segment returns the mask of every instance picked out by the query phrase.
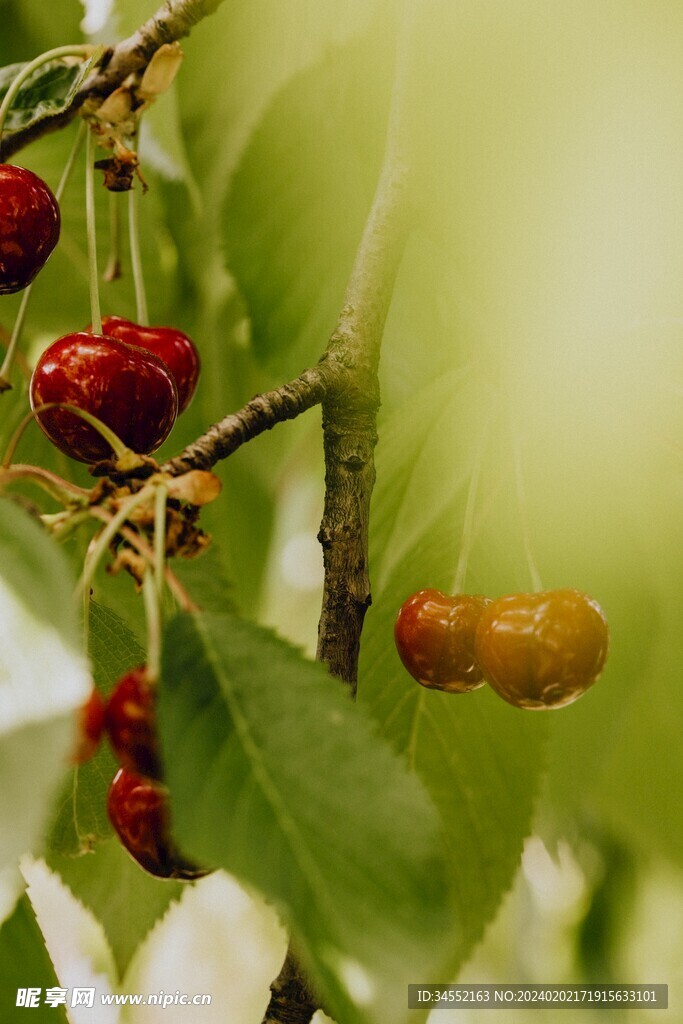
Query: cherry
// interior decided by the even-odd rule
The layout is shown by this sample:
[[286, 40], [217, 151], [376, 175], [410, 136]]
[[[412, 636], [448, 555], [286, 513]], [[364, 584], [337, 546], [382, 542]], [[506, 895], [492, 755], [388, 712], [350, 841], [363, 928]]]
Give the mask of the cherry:
[[[44, 403], [59, 402], [71, 404], [92, 414], [102, 421], [130, 448], [142, 455], [157, 449], [168, 435], [177, 416], [177, 389], [170, 371], [156, 355], [107, 336], [77, 332], [60, 337], [48, 347], [39, 359], [30, 382], [30, 400], [33, 409]], [[112, 456], [111, 448], [96, 429], [75, 414], [63, 409], [49, 409], [38, 414], [38, 421], [43, 431], [58, 448], [69, 456], [83, 462], [93, 463]]]
[[448, 595], [436, 589], [423, 589], [409, 597], [399, 611], [394, 630], [395, 642], [400, 657], [408, 672], [425, 687], [457, 693], [464, 693], [484, 685], [483, 676], [474, 656], [474, 631], [490, 599], [479, 595]]
[[132, 670], [122, 677], [115, 686], [108, 700], [106, 711], [106, 728], [112, 745], [121, 766], [155, 779], [161, 779], [161, 766], [156, 733], [154, 690], [150, 683], [146, 668], [142, 666]]
[[156, 877], [189, 880], [201, 877], [209, 872], [183, 859], [176, 849], [170, 834], [170, 818], [167, 792], [165, 787], [126, 768], [121, 768], [112, 781], [107, 798], [107, 814], [122, 844], [141, 867]]
[[178, 391], [178, 413], [184, 412], [194, 394], [200, 370], [200, 360], [198, 352], [193, 342], [186, 334], [174, 328], [159, 326], [142, 326], [118, 316], [109, 316], [102, 319], [103, 333], [116, 338], [130, 345], [137, 346], [152, 352], [160, 358], [167, 365], [175, 379]]
[[57, 243], [60, 232], [60, 212], [56, 198], [45, 182], [31, 171], [15, 165], [0, 164], [0, 294], [9, 294], [25, 288], [34, 278], [43, 266]]
[[78, 736], [76, 748], [72, 755], [72, 761], [77, 764], [84, 763], [94, 756], [99, 746], [105, 727], [105, 703], [98, 690], [94, 689], [89, 698], [79, 710], [78, 715]]
[[492, 602], [483, 613], [476, 630], [475, 653], [486, 680], [498, 694], [510, 703], [523, 709], [538, 710], [561, 707], [575, 701], [596, 681], [606, 660], [608, 649], [608, 628], [604, 613], [595, 600], [575, 589], [562, 589], [538, 593], [507, 595]]

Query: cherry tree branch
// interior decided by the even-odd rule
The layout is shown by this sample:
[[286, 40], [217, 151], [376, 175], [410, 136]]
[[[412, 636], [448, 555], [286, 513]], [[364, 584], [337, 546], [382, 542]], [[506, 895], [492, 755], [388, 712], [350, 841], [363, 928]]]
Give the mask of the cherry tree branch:
[[193, 469], [208, 469], [217, 462], [229, 456], [243, 444], [279, 423], [296, 417], [310, 408], [321, 403], [325, 395], [332, 386], [335, 374], [333, 364], [324, 356], [317, 365], [305, 371], [292, 381], [273, 390], [255, 396], [241, 409], [225, 417], [179, 454], [161, 467], [164, 472], [179, 475]]
[[[324, 448], [326, 470], [324, 512], [318, 537], [323, 548], [324, 576], [322, 608], [319, 622], [317, 656], [332, 673], [346, 682], [355, 697], [361, 632], [371, 597], [368, 561], [370, 502], [375, 480], [374, 448], [377, 442], [377, 412], [380, 404], [379, 363], [383, 332], [412, 219], [408, 192], [411, 164], [406, 135], [405, 99], [407, 56], [411, 27], [406, 3], [397, 46], [397, 64], [384, 158], [378, 184], [347, 287], [341, 312], [325, 353], [329, 362], [338, 368], [336, 386], [328, 388], [322, 396]], [[318, 1003], [290, 946], [282, 970], [271, 986], [271, 998], [262, 1024], [309, 1024]]]
[[0, 160], [5, 160], [36, 139], [48, 133], [63, 128], [73, 120], [87, 101], [103, 99], [115, 90], [130, 74], [144, 69], [157, 49], [161, 46], [187, 36], [195, 25], [218, 8], [223, 0], [166, 0], [155, 14], [134, 33], [107, 52], [95, 72], [86, 80], [68, 108], [53, 116], [44, 118], [26, 128], [4, 135], [0, 145]]

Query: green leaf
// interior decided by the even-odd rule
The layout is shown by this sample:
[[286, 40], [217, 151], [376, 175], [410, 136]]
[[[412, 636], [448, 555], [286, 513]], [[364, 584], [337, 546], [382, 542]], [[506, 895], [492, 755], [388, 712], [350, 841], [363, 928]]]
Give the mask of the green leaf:
[[91, 911], [103, 927], [112, 951], [119, 975], [123, 976], [137, 949], [154, 926], [164, 915], [172, 903], [180, 898], [184, 883], [157, 879], [142, 870], [125, 851], [116, 838], [98, 844], [95, 852], [78, 857], [66, 857], [52, 853], [48, 859], [49, 866], [57, 872], [76, 898]]
[[[0, 1015], [3, 1021], [12, 1022], [27, 1018], [34, 1021], [67, 1024], [67, 1016], [63, 1005], [49, 1006], [44, 1001], [47, 990], [60, 985], [28, 896], [24, 894], [19, 901], [11, 917], [6, 920], [0, 929]], [[19, 990], [25, 990], [30, 988], [39, 989], [38, 1005], [34, 1007], [18, 1004]]]
[[225, 210], [224, 231], [229, 268], [234, 274], [245, 299], [252, 322], [254, 349], [257, 357], [289, 375], [315, 360], [324, 348], [342, 304], [345, 286], [374, 192], [383, 151], [391, 78], [386, 46], [378, 45], [378, 25], [361, 41], [330, 49], [321, 63], [297, 76], [278, 94], [258, 126], [238, 168]]
[[[54, 117], [67, 110], [73, 101], [80, 87], [92, 70], [93, 60], [89, 59], [72, 64], [59, 60], [49, 61], [37, 68], [22, 84], [10, 107], [5, 122], [5, 131], [9, 137], [14, 132], [26, 129], [47, 118]], [[14, 64], [0, 69], [0, 103], [16, 77], [28, 63]]]
[[0, 866], [13, 863], [21, 854], [34, 845], [44, 826], [54, 789], [74, 740], [74, 710], [87, 698], [91, 678], [85, 660], [79, 649], [77, 622], [72, 598], [73, 580], [66, 558], [38, 524], [19, 507], [3, 499], [0, 506], [0, 741]]
[[374, 735], [361, 711], [350, 703], [342, 685], [271, 633], [224, 612], [177, 617], [167, 628], [159, 714], [163, 746], [168, 752], [167, 773], [173, 799], [174, 829], [181, 848], [199, 862], [218, 864], [263, 892], [278, 908], [332, 1013], [349, 1024], [396, 1024], [407, 1019], [405, 988], [408, 978], [433, 976], [453, 945], [455, 928], [443, 873], [441, 843], [433, 813], [417, 781]]
[[[94, 758], [72, 769], [65, 780], [57, 803], [55, 816], [49, 831], [48, 848], [53, 852], [75, 856], [91, 849], [97, 841], [111, 836], [112, 830], [106, 812], [107, 792], [118, 766], [107, 743], [103, 742]], [[145, 652], [123, 620], [114, 612], [106, 607], [93, 602], [91, 606], [89, 644], [89, 651], [92, 662], [94, 679], [99, 690], [104, 694], [108, 693], [118, 678], [131, 668], [145, 662]]]
[[[364, 630], [359, 673], [359, 700], [367, 706], [396, 750], [404, 754], [425, 785], [442, 817], [456, 893], [457, 915], [462, 927], [460, 946], [448, 967], [452, 977], [493, 916], [517, 869], [524, 837], [530, 830], [534, 799], [538, 786], [546, 724], [542, 716], [526, 715], [505, 704], [486, 688], [462, 696], [426, 690], [411, 678], [402, 665], [393, 645], [393, 625], [398, 609], [411, 593], [429, 586], [453, 592], [470, 479], [477, 460], [485, 419], [472, 396], [472, 378], [455, 373], [423, 389], [380, 425], [377, 461], [378, 484], [373, 501], [371, 559], [377, 584]], [[481, 536], [470, 557], [470, 591], [496, 594], [503, 588], [524, 589], [526, 568], [522, 559], [511, 560], [493, 527], [478, 521]], [[507, 516], [516, 521], [509, 503], [502, 502]], [[480, 468], [486, 489], [488, 462]]]

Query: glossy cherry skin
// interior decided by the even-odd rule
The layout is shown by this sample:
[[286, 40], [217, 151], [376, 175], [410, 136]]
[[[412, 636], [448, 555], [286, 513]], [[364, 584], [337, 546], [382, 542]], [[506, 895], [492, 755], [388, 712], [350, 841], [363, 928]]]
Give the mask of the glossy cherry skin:
[[424, 589], [412, 595], [399, 610], [394, 629], [395, 644], [401, 660], [410, 674], [425, 687], [456, 693], [464, 693], [484, 685], [483, 677], [474, 655], [474, 636], [477, 625], [490, 599], [479, 595], [448, 595], [436, 589]]
[[122, 767], [112, 781], [107, 798], [107, 812], [111, 823], [124, 847], [143, 869], [158, 877], [191, 880], [201, 877], [209, 872], [183, 859], [176, 849], [170, 834], [170, 818], [167, 791], [163, 785]]
[[[170, 371], [157, 356], [107, 336], [78, 332], [57, 339], [42, 353], [29, 384], [31, 407], [35, 409], [43, 403], [58, 402], [71, 404], [92, 414], [102, 421], [130, 448], [138, 454], [147, 454], [158, 448], [168, 435], [177, 416], [177, 389]], [[86, 463], [93, 463], [112, 456], [111, 448], [96, 429], [75, 414], [63, 409], [53, 409], [38, 413], [38, 421], [43, 431], [58, 448], [70, 457]]]
[[186, 334], [174, 328], [159, 326], [141, 326], [118, 316], [109, 316], [102, 319], [103, 332], [130, 345], [138, 346], [155, 354], [167, 365], [175, 379], [178, 392], [178, 413], [184, 412], [195, 392], [200, 370], [200, 358], [194, 343]]
[[515, 706], [531, 710], [543, 710], [565, 706], [580, 697], [599, 677], [607, 656], [609, 636], [606, 618], [598, 603], [587, 595], [574, 589], [561, 589], [537, 593], [507, 595], [492, 602], [485, 611], [477, 627], [475, 638], [475, 653], [486, 680], [499, 695]]
[[31, 171], [21, 167], [0, 163], [0, 294], [9, 294], [25, 288], [42, 268], [58, 241], [61, 223], [59, 206], [55, 197], [45, 182]]
[[72, 761], [77, 764], [83, 764], [94, 756], [99, 746], [105, 727], [105, 701], [97, 690], [94, 688], [88, 700], [79, 710], [77, 723], [78, 733], [76, 748], [72, 755]]
[[111, 743], [120, 765], [153, 779], [161, 779], [162, 775], [156, 730], [154, 690], [150, 683], [146, 668], [142, 666], [130, 671], [118, 681], [108, 699], [106, 711], [106, 729]]

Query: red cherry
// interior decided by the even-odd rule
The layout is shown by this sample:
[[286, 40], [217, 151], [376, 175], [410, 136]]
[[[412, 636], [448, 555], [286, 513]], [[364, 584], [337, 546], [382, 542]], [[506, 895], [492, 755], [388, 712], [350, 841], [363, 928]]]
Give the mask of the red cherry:
[[188, 405], [195, 391], [200, 369], [200, 360], [198, 352], [193, 342], [186, 334], [172, 327], [154, 326], [142, 326], [118, 316], [109, 316], [102, 319], [103, 333], [116, 338], [130, 345], [138, 346], [155, 354], [167, 365], [175, 379], [178, 391], [178, 412], [182, 413]]
[[574, 589], [561, 589], [547, 592], [507, 595], [491, 603], [482, 616], [476, 631], [475, 642], [476, 656], [486, 679], [495, 691], [511, 704], [524, 709], [539, 710], [562, 707], [576, 700], [597, 680], [607, 657], [609, 636], [607, 623], [601, 607], [587, 595]]
[[490, 602], [488, 598], [478, 595], [448, 595], [433, 589], [424, 589], [412, 595], [401, 607], [394, 628], [395, 643], [400, 657], [408, 672], [425, 687], [457, 693], [464, 693], [482, 686], [485, 682], [474, 655], [474, 633], [483, 611]]
[[170, 835], [170, 818], [167, 791], [161, 784], [141, 776], [125, 768], [121, 768], [112, 781], [107, 798], [107, 814], [122, 844], [141, 867], [156, 877], [189, 880], [204, 876], [208, 872], [184, 860], [177, 851]]
[[121, 766], [155, 779], [161, 779], [161, 766], [156, 733], [154, 689], [150, 684], [146, 668], [143, 666], [130, 671], [118, 681], [109, 698], [106, 710], [106, 727], [110, 741]]
[[[154, 451], [168, 436], [177, 415], [177, 390], [170, 371], [160, 359], [151, 353], [106, 336], [77, 332], [57, 339], [42, 354], [31, 378], [30, 397], [32, 409], [49, 402], [69, 403], [99, 418], [130, 448], [141, 455]], [[63, 409], [52, 409], [39, 413], [38, 420], [43, 431], [62, 452], [82, 462], [93, 463], [112, 456], [110, 446], [95, 429], [75, 414]]]
[[84, 763], [94, 756], [98, 749], [105, 726], [105, 703], [98, 690], [94, 688], [88, 700], [78, 711], [78, 738], [76, 748], [72, 756], [72, 761], [77, 764]]
[[31, 171], [15, 165], [0, 164], [0, 294], [9, 294], [25, 288], [34, 278], [45, 263], [58, 241], [60, 230], [60, 212], [56, 198], [45, 182]]

